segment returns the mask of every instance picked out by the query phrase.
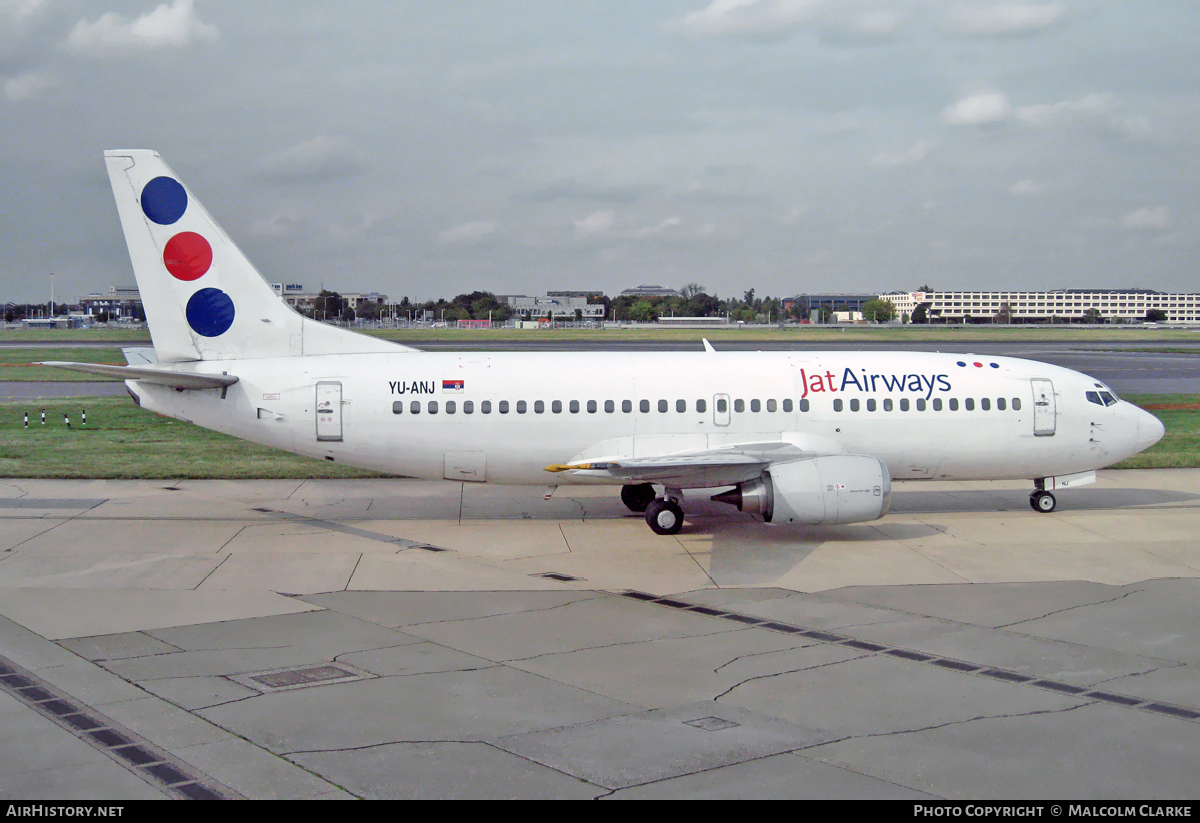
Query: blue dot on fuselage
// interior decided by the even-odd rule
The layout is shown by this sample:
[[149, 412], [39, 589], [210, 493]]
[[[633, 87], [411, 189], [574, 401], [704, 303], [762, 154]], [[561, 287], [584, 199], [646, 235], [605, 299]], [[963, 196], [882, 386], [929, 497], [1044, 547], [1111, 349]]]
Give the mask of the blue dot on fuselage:
[[179, 220], [187, 209], [188, 197], [182, 185], [172, 178], [161, 176], [153, 179], [142, 189], [141, 204], [143, 211], [150, 220], [161, 225], [170, 225]]
[[235, 314], [234, 303], [227, 294], [217, 288], [205, 288], [194, 293], [188, 301], [186, 308], [186, 318], [189, 325], [196, 333], [206, 337], [216, 337], [227, 331], [231, 327]]

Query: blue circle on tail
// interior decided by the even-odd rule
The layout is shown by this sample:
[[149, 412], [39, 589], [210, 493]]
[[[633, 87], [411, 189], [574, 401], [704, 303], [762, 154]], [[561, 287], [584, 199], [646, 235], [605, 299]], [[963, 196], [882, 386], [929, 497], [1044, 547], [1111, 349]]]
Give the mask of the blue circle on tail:
[[189, 325], [196, 333], [206, 337], [216, 337], [226, 332], [232, 325], [235, 314], [234, 302], [225, 292], [215, 288], [205, 288], [194, 293], [188, 301], [186, 308], [186, 318]]
[[143, 211], [150, 220], [161, 225], [170, 225], [179, 220], [186, 210], [188, 203], [186, 191], [180, 183], [172, 178], [161, 176], [153, 179], [142, 189], [141, 204]]

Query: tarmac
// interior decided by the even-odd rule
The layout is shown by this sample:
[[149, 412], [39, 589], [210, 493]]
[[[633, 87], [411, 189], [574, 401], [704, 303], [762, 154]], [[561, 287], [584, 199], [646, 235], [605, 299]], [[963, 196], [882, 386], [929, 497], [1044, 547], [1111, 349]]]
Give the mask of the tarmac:
[[897, 483], [891, 514], [876, 523], [800, 528], [766, 525], [697, 494], [682, 534], [661, 538], [623, 508], [614, 488], [561, 489], [547, 502], [543, 490], [410, 480], [330, 481], [1, 481], [0, 499], [0, 796], [6, 799], [267, 798], [956, 798], [1197, 799], [1200, 784], [1200, 470], [1102, 471], [1097, 485], [1062, 492], [1053, 515], [1032, 512], [1024, 483]]

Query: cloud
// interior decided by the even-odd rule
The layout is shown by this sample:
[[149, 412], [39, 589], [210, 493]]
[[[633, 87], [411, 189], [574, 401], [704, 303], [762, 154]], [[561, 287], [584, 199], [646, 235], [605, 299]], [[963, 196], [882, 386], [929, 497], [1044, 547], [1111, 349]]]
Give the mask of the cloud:
[[624, 204], [632, 203], [652, 190], [647, 186], [593, 186], [568, 178], [548, 185], [524, 195], [518, 195], [518, 199], [541, 203], [563, 200], [577, 200]]
[[268, 237], [283, 237], [297, 233], [301, 225], [301, 219], [299, 213], [292, 208], [278, 213], [269, 218], [257, 221], [250, 226], [249, 230], [253, 235]]
[[487, 236], [494, 233], [498, 227], [498, 222], [494, 220], [472, 222], [453, 227], [442, 232], [437, 239], [440, 244], [470, 244], [478, 242]]
[[1029, 179], [1022, 179], [1009, 188], [1009, 192], [1014, 196], [1037, 196], [1042, 194], [1049, 190], [1049, 184]]
[[264, 181], [278, 184], [321, 183], [361, 173], [367, 167], [357, 150], [346, 138], [321, 135], [306, 141], [302, 142], [267, 160], [259, 175]]
[[215, 40], [220, 36], [217, 28], [202, 22], [194, 15], [193, 0], [174, 0], [170, 5], [164, 3], [133, 21], [115, 12], [106, 12], [93, 23], [81, 19], [71, 31], [64, 45], [67, 50], [80, 55], [101, 56], [155, 49], [184, 47], [203, 40]]
[[1048, 26], [1060, 19], [1067, 12], [1064, 3], [1054, 2], [1046, 4], [1010, 3], [981, 7], [960, 8], [951, 13], [950, 22], [952, 30], [969, 35], [998, 36], [1026, 34]]
[[787, 34], [793, 27], [812, 18], [820, 5], [819, 0], [711, 0], [708, 6], [700, 11], [692, 12], [679, 19], [668, 24], [667, 28], [693, 36], [777, 37]]
[[904, 151], [899, 153], [884, 152], [877, 155], [871, 161], [872, 165], [885, 168], [916, 163], [926, 158], [935, 145], [933, 141], [921, 141]]
[[1041, 104], [1016, 108], [1014, 113], [1017, 119], [1032, 125], [1046, 125], [1058, 120], [1065, 120], [1078, 115], [1098, 115], [1111, 110], [1115, 105], [1115, 97], [1110, 94], [1093, 94], [1076, 101], [1069, 100], [1053, 104]]
[[682, 220], [677, 217], [669, 217], [661, 221], [658, 225], [643, 228], [634, 233], [633, 237], [647, 237], [659, 234], [669, 229], [682, 225]]
[[30, 17], [45, 5], [45, 0], [0, 0], [0, 16], [15, 21], [21, 21]]
[[583, 237], [606, 233], [611, 229], [614, 221], [615, 213], [611, 210], [599, 210], [580, 220], [573, 221], [575, 228], [576, 236]]
[[1163, 230], [1171, 227], [1174, 223], [1174, 219], [1169, 209], [1165, 206], [1160, 206], [1155, 208], [1143, 207], [1124, 216], [1121, 220], [1121, 225], [1128, 229], [1139, 230]]
[[1013, 112], [1006, 95], [996, 92], [988, 92], [974, 95], [963, 99], [944, 110], [941, 118], [950, 125], [984, 125], [998, 122], [1008, 117]]
[[56, 80], [49, 75], [31, 72], [4, 81], [3, 88], [5, 99], [14, 102], [22, 102], [36, 97], [44, 90], [56, 84]]

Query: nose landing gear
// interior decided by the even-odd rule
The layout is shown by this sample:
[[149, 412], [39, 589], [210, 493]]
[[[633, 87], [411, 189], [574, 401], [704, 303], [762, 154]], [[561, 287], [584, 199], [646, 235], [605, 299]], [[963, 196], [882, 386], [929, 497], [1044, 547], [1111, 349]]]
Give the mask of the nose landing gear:
[[1032, 492], [1029, 499], [1030, 504], [1034, 511], [1041, 513], [1049, 513], [1054, 511], [1056, 507], [1056, 497], [1050, 492], [1042, 490]]

